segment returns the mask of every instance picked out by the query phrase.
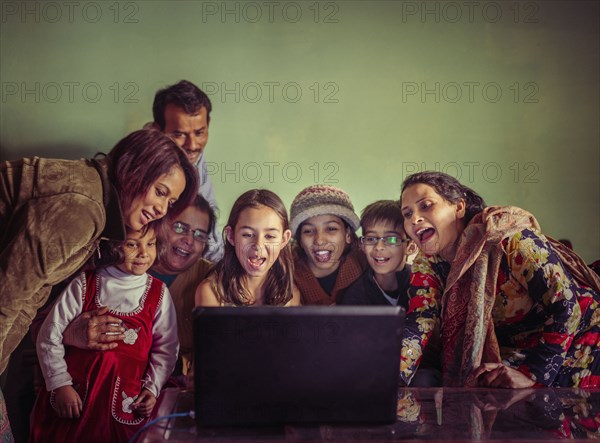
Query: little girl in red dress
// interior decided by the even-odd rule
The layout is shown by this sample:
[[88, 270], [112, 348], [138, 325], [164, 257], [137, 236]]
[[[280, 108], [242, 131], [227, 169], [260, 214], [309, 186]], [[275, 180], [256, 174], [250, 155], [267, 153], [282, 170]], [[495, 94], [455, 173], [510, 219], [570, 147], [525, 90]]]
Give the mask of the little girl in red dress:
[[[37, 351], [47, 390], [40, 392], [32, 414], [30, 442], [72, 442], [76, 441], [97, 442], [126, 442], [145, 422], [151, 413], [161, 389], [174, 368], [178, 350], [178, 343], [175, 312], [169, 292], [164, 284], [146, 273], [156, 258], [156, 235], [150, 226], [145, 232], [128, 232], [127, 240], [116, 249], [123, 256], [121, 264], [83, 273], [72, 281], [59, 298], [41, 328], [37, 343]], [[116, 348], [106, 351], [95, 351], [62, 345], [62, 335], [69, 322], [83, 312], [96, 309], [102, 306], [109, 306], [110, 315], [121, 319], [125, 338]]]

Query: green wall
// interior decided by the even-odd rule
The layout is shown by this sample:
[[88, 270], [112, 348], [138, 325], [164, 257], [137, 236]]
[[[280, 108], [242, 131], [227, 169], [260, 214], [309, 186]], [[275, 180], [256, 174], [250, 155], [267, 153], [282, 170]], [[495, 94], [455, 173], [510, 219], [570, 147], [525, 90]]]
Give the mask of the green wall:
[[599, 12], [598, 2], [557, 1], [509, 2], [282, 1], [234, 2], [167, 1], [108, 2], [1, 2], [0, 75], [2, 90], [0, 109], [0, 159], [11, 159], [30, 155], [77, 158], [108, 150], [122, 137], [150, 120], [154, 91], [185, 77], [208, 91], [214, 104], [207, 155], [224, 223], [235, 197], [253, 187], [271, 187], [290, 205], [295, 194], [307, 185], [324, 181], [342, 187], [350, 194], [358, 211], [373, 200], [398, 197], [402, 178], [418, 169], [443, 169], [480, 192], [489, 204], [512, 204], [526, 208], [537, 216], [545, 233], [557, 238], [568, 237], [587, 262], [600, 257]]

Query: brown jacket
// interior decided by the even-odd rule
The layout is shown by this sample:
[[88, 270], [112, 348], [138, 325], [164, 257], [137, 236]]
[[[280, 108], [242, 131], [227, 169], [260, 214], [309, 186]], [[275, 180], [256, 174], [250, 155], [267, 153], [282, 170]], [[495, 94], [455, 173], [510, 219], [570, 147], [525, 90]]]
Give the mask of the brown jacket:
[[125, 240], [125, 231], [117, 194], [113, 186], [108, 181], [106, 160], [59, 160], [34, 157], [0, 163], [0, 373], [6, 368], [10, 354], [25, 335], [38, 308], [44, 304], [52, 286], [73, 274], [93, 255], [101, 238]]

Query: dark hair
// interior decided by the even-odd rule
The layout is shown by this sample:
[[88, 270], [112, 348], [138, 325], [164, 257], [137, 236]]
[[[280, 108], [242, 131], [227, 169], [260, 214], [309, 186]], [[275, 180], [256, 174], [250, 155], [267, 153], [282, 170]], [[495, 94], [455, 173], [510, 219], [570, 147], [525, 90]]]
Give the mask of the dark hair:
[[409, 175], [402, 184], [401, 194], [409, 187], [416, 184], [425, 184], [433, 187], [438, 194], [447, 201], [451, 203], [457, 203], [460, 199], [464, 200], [466, 204], [465, 221], [466, 225], [473, 217], [484, 209], [486, 205], [482, 197], [469, 187], [463, 185], [455, 178], [445, 173], [432, 171], [426, 171]]
[[[224, 255], [214, 269], [217, 281], [223, 289], [226, 301], [239, 306], [248, 304], [249, 294], [243, 283], [245, 272], [238, 260], [234, 246], [224, 236]], [[293, 262], [289, 242], [280, 252], [279, 257], [269, 270], [265, 286], [265, 305], [284, 305], [292, 299], [293, 293]], [[279, 217], [284, 231], [289, 229], [288, 215], [284, 203], [274, 192], [264, 189], [253, 189], [242, 194], [235, 202], [231, 210], [227, 224], [233, 231], [242, 212], [249, 208], [257, 208], [261, 206], [265, 206], [273, 210]]]
[[153, 117], [155, 122], [159, 127], [161, 131], [164, 131], [165, 125], [165, 109], [168, 104], [173, 104], [183, 109], [188, 114], [193, 114], [197, 113], [204, 107], [207, 111], [207, 123], [210, 123], [210, 114], [212, 109], [212, 105], [208, 96], [194, 84], [186, 80], [181, 81], [158, 91], [155, 95], [153, 106]]
[[[123, 241], [111, 240], [101, 241], [98, 247], [97, 253], [91, 262], [94, 268], [98, 268], [118, 265], [124, 263], [126, 258], [123, 250], [123, 246], [127, 240], [127, 238]], [[162, 227], [164, 218], [157, 221], [153, 221], [143, 227], [143, 229], [139, 231], [142, 238], [146, 236], [151, 229], [158, 240], [157, 241], [155, 264], [160, 255], [164, 253], [165, 245], [159, 238], [158, 233]], [[133, 231], [127, 227], [127, 234]]]
[[363, 235], [366, 230], [366, 227], [379, 223], [391, 223], [398, 232], [404, 233], [402, 212], [399, 201], [391, 200], [380, 200], [367, 205], [361, 213], [361, 220], [360, 222]]
[[558, 241], [569, 248], [569, 249], [573, 250], [573, 246], [571, 241], [568, 239], [559, 239]]
[[[351, 240], [349, 244], [345, 244], [344, 250], [340, 258], [346, 255], [353, 250], [358, 250], [360, 242], [356, 233], [352, 227], [342, 218], [333, 214], [329, 214], [340, 219], [343, 223], [345, 231], [349, 232]], [[307, 262], [308, 258], [301, 242], [301, 234], [304, 224], [309, 220], [307, 219], [299, 225], [294, 236], [294, 241], [296, 245], [294, 251], [296, 258], [297, 258]]]
[[163, 175], [169, 173], [175, 168], [179, 168], [183, 171], [186, 183], [184, 190], [177, 200], [169, 210], [169, 213], [178, 214], [189, 205], [191, 201], [198, 191], [199, 185], [198, 171], [189, 161], [183, 150], [178, 147], [170, 138], [156, 130], [138, 130], [128, 135], [117, 143], [107, 156], [109, 177], [119, 196], [120, 205], [123, 212], [130, 206], [135, 198], [145, 195], [156, 180]]

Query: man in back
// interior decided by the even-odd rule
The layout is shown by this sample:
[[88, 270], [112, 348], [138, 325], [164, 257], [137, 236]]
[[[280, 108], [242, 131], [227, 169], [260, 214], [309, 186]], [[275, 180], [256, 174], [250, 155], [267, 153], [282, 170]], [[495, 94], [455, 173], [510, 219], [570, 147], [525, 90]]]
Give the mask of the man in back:
[[[194, 84], [186, 80], [181, 81], [158, 91], [155, 96], [153, 106], [154, 128], [168, 135], [185, 151], [190, 162], [196, 166], [200, 179], [200, 186], [198, 191], [210, 204], [215, 211], [217, 207], [212, 181], [208, 173], [204, 151], [208, 141], [210, 117], [212, 105], [208, 96]], [[222, 257], [222, 240], [215, 227], [212, 234], [215, 240], [214, 246], [210, 248], [209, 260], [215, 262]]]

